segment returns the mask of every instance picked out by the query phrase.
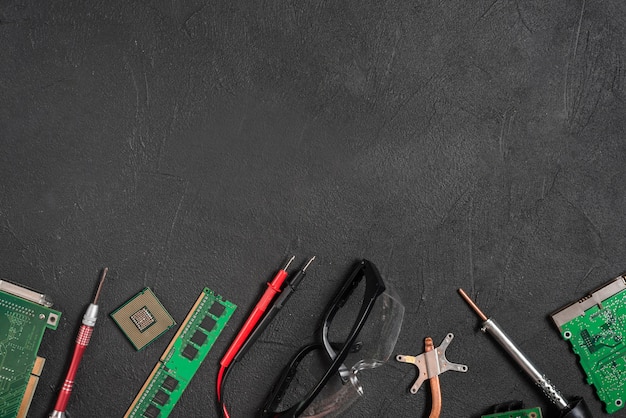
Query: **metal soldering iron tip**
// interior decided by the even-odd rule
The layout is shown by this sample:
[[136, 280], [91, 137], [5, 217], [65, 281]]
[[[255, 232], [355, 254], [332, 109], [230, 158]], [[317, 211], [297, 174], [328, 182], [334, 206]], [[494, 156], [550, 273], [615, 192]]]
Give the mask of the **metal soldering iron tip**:
[[474, 302], [467, 294], [463, 289], [459, 288], [458, 291], [461, 296], [465, 301], [474, 311], [483, 321], [487, 321], [488, 317], [482, 312]]
[[303, 266], [302, 272], [305, 272], [306, 270], [309, 266], [315, 259], [317, 257], [313, 256], [307, 263], [304, 267]]

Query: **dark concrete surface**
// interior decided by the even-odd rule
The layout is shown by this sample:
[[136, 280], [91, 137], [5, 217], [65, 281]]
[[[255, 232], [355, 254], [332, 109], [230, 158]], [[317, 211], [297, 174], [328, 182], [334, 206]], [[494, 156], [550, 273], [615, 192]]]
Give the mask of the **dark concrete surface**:
[[[597, 418], [606, 415], [571, 351], [549, 319], [549, 314], [626, 270], [626, 167], [624, 163], [626, 115], [626, 9], [621, 1], [483, 1], [479, 2], [291, 1], [56, 1], [33, 2], [6, 0], [0, 2], [0, 276], [49, 294], [64, 317], [58, 331], [47, 331], [40, 353], [48, 360], [29, 416], [44, 417], [51, 408], [63, 378], [78, 323], [94, 291], [100, 268], [110, 266], [110, 276], [101, 296], [102, 315], [81, 366], [69, 408], [72, 417], [121, 417], [174, 333], [170, 332], [140, 353], [134, 350], [107, 314], [145, 286], [150, 286], [179, 323], [203, 287], [210, 287], [240, 307], [174, 411], [173, 417], [215, 416], [214, 383], [218, 360], [270, 276], [289, 255], [318, 257], [304, 285], [233, 374], [228, 392], [233, 416], [252, 416], [282, 365], [303, 341], [312, 340], [323, 308], [354, 260], [364, 257], [373, 260], [402, 297], [407, 312], [395, 353], [420, 354], [427, 335], [439, 343], [449, 331], [456, 334], [447, 358], [468, 365], [470, 372], [442, 374], [443, 417], [476, 417], [492, 404], [516, 398], [552, 413], [544, 399], [488, 337], [477, 331], [477, 320], [455, 292], [462, 286], [496, 319], [566, 395], [584, 395]], [[410, 417], [427, 415], [426, 390], [409, 395], [416, 369], [394, 362], [363, 375], [366, 395], [346, 417]]]

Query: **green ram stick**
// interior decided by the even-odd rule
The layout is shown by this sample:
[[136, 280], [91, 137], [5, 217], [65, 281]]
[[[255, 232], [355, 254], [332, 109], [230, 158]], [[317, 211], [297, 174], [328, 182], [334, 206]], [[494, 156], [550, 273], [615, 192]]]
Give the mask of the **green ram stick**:
[[484, 415], [480, 418], [542, 418], [541, 409], [538, 407], [533, 408], [518, 410], [499, 413]]
[[593, 292], [586, 297], [564, 308], [552, 315], [553, 320], [559, 329], [563, 338], [571, 343], [573, 351], [578, 355], [580, 363], [587, 376], [587, 382], [595, 387], [598, 397], [604, 402], [607, 413], [612, 413], [624, 408], [626, 401], [626, 276], [620, 276], [608, 284]]
[[229, 320], [236, 309], [236, 305], [231, 302], [223, 300], [221, 296], [215, 294], [210, 289], [205, 288], [197, 300], [150, 375], [123, 418], [166, 418], [172, 410]]
[[0, 280], [0, 417], [25, 417], [29, 407], [44, 362], [43, 358], [38, 358], [37, 354], [45, 329], [57, 329], [61, 313], [50, 308], [52, 302], [44, 295], [5, 281]]

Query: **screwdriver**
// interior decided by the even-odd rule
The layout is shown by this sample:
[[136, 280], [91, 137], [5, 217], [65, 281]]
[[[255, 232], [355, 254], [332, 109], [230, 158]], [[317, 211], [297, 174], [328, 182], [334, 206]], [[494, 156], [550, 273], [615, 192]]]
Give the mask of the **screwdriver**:
[[83, 317], [82, 322], [75, 343], [75, 347], [72, 359], [63, 385], [60, 391], [53, 411], [48, 418], [64, 418], [66, 415], [66, 410], [69, 399], [72, 392], [75, 376], [85, 350], [89, 343], [97, 319], [98, 311], [98, 307], [97, 303], [108, 269], [104, 268], [101, 275], [99, 284], [93, 301], [88, 307]]
[[535, 384], [541, 388], [545, 396], [555, 405], [560, 409], [560, 418], [591, 418], [593, 417], [583, 398], [577, 397], [568, 402], [544, 374], [541, 373], [531, 361], [492, 318], [488, 318], [469, 297], [463, 289], [458, 289], [459, 294], [483, 322], [482, 324], [481, 331], [490, 334], [532, 380]]

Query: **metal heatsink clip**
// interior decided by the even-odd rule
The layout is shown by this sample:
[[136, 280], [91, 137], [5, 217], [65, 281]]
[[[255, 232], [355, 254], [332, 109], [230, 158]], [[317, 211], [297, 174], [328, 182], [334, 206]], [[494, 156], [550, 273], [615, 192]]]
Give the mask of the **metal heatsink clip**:
[[396, 355], [396, 360], [400, 362], [413, 364], [419, 369], [418, 378], [409, 391], [413, 394], [417, 393], [422, 384], [427, 380], [439, 375], [450, 370], [460, 372], [467, 372], [468, 368], [466, 365], [453, 363], [449, 362], [445, 356], [445, 352], [448, 346], [454, 337], [452, 333], [449, 333], [438, 347], [433, 350], [427, 351], [419, 356], [401, 355]]

